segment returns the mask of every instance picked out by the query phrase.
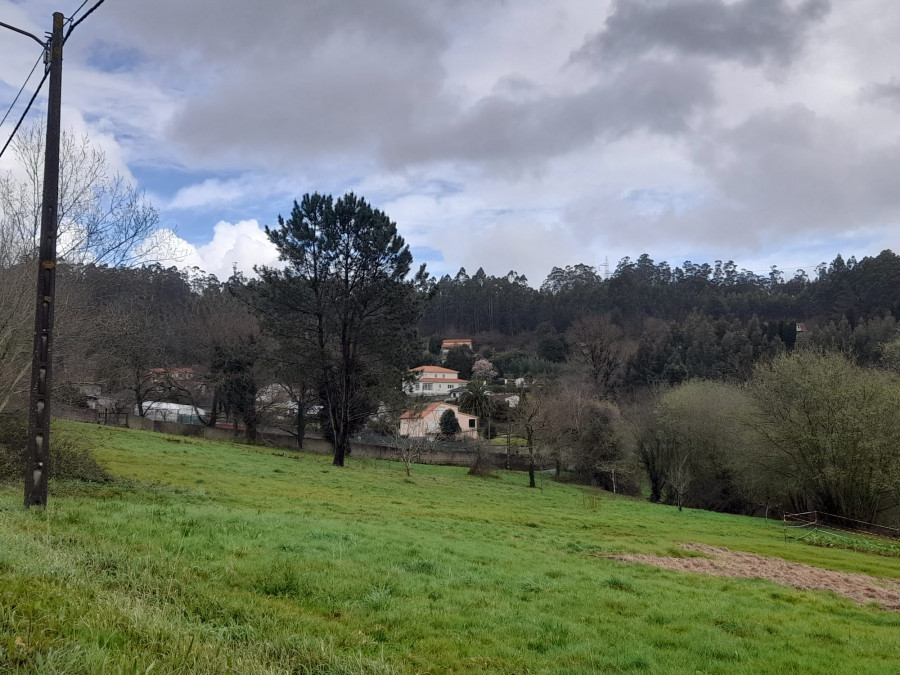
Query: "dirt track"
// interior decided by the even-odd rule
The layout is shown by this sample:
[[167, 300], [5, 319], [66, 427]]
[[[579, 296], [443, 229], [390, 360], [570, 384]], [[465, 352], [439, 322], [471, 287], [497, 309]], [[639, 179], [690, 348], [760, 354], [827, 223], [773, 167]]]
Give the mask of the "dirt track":
[[802, 590], [830, 590], [862, 603], [876, 602], [887, 610], [900, 611], [900, 580], [879, 578], [857, 573], [850, 573], [827, 570], [804, 564], [716, 547], [697, 544], [682, 544], [684, 549], [701, 553], [711, 557], [663, 557], [640, 554], [627, 554], [608, 556], [614, 559], [672, 569], [730, 577], [761, 578]]

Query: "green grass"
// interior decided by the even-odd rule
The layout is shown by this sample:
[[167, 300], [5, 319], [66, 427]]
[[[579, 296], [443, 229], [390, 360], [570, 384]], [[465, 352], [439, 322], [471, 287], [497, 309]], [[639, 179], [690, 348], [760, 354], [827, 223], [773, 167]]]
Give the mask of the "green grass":
[[121, 481], [111, 484], [53, 483], [47, 511], [21, 509], [21, 485], [0, 487], [0, 671], [30, 673], [378, 673], [449, 672], [544, 673], [637, 672], [660, 673], [897, 673], [900, 660], [900, 614], [857, 604], [830, 592], [804, 592], [767, 582], [694, 575], [608, 560], [606, 553], [637, 552], [671, 555], [681, 542], [699, 542], [877, 576], [900, 577], [896, 559], [784, 541], [781, 526], [760, 520], [665, 507], [546, 481], [542, 490], [527, 489], [524, 474], [501, 473], [497, 479], [469, 477], [461, 468], [417, 466], [409, 480], [402, 464], [349, 459], [347, 469], [333, 468], [327, 458], [140, 432], [72, 425], [95, 446], [98, 458]]
[[860, 535], [844, 532], [837, 532], [824, 528], [809, 530], [798, 536], [794, 535], [796, 539], [810, 545], [828, 548], [840, 548], [891, 557], [900, 558], [900, 542], [882, 537]]

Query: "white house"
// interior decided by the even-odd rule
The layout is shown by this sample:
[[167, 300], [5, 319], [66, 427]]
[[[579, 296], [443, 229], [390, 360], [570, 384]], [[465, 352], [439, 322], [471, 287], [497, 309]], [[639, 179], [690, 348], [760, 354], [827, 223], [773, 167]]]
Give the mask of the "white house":
[[442, 402], [432, 402], [420, 411], [409, 411], [402, 414], [400, 420], [400, 435], [415, 438], [439, 436], [441, 432], [439, 422], [442, 415], [448, 409], [453, 411], [460, 425], [461, 431], [459, 436], [473, 438], [478, 438], [478, 420], [477, 416], [461, 413], [456, 405]]
[[469, 381], [459, 378], [458, 371], [437, 366], [421, 366], [410, 370], [416, 377], [415, 381], [405, 384], [405, 391], [410, 394], [431, 397], [448, 397], [452, 390], [465, 385]]

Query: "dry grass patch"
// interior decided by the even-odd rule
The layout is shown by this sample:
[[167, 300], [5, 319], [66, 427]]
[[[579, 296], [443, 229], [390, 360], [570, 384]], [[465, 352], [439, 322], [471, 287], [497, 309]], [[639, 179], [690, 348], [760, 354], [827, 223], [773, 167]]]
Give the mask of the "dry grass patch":
[[701, 554], [696, 557], [665, 557], [641, 554], [626, 554], [606, 556], [617, 560], [652, 565], [663, 568], [729, 577], [760, 578], [802, 590], [827, 590], [835, 592], [862, 604], [874, 602], [888, 610], [900, 611], [900, 580], [879, 578], [863, 574], [828, 570], [805, 564], [731, 550], [727, 548], [688, 543], [681, 545], [685, 550]]

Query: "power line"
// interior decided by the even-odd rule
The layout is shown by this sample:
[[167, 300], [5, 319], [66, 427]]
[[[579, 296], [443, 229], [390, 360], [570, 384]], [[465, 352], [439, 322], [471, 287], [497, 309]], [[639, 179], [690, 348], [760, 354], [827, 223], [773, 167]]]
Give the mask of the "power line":
[[[105, 0], [98, 0], [85, 14], [76, 21], [70, 25], [64, 39], [68, 39], [74, 29], [91, 14], [101, 5], [102, 5]], [[87, 1], [85, 0], [79, 8], [75, 13], [81, 9]]]
[[0, 149], [0, 157], [2, 157], [4, 153], [9, 146], [35, 100], [49, 74], [49, 70], [46, 70], [38, 86], [8, 139], [2, 149]]
[[[48, 76], [50, 70], [45, 70], [44, 75], [8, 139], [0, 151], [0, 159], [12, 141], [30, 109]], [[98, 8], [102, 5], [105, 0], [99, 0], [86, 12], [76, 21], [73, 22], [74, 16], [86, 5], [88, 0], [84, 0], [68, 20], [71, 24], [63, 39], [63, 43], [68, 38], [76, 27]], [[34, 39], [46, 50], [48, 46], [38, 38], [30, 33], [0, 21], [0, 26], [5, 27]], [[12, 108], [4, 115], [3, 122], [5, 120]], [[13, 106], [21, 93], [21, 89], [13, 103]], [[26, 86], [31, 73], [23, 86], [22, 89]], [[37, 62], [31, 72], [33, 73], [37, 65]]]
[[68, 24], [72, 22], [74, 18], [83, 7], [87, 4], [88, 0], [84, 0], [81, 4], [72, 14], [67, 20]]
[[0, 127], [2, 127], [10, 113], [14, 107], [22, 93], [25, 87], [26, 87], [38, 65], [44, 57], [42, 54], [38, 58], [25, 81], [14, 99], [12, 103], [0, 122]]

